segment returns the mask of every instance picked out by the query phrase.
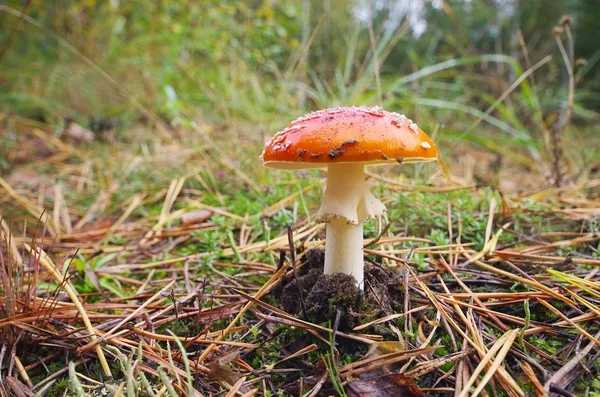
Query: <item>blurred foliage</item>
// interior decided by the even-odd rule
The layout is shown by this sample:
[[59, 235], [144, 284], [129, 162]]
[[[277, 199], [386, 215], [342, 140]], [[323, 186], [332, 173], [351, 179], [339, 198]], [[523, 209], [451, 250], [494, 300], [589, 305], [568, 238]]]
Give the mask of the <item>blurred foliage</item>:
[[[50, 121], [73, 117], [86, 125], [89, 119], [115, 117], [135, 121], [144, 120], [140, 106], [174, 125], [200, 117], [217, 121], [244, 120], [251, 123], [277, 124], [275, 115], [298, 114], [319, 107], [354, 104], [380, 104], [409, 113], [418, 120], [436, 120], [463, 138], [486, 139], [470, 135], [479, 119], [529, 148], [534, 160], [539, 159], [541, 131], [553, 122], [566, 97], [566, 70], [552, 31], [564, 13], [572, 15], [576, 58], [588, 59], [578, 63], [575, 121], [598, 121], [599, 53], [594, 15], [600, 15], [600, 2], [588, 0], [424, 0], [420, 1], [328, 0], [323, 1], [227, 0], [137, 2], [133, 1], [9, 0], [1, 11], [0, 40], [0, 105], [11, 112]], [[494, 103], [524, 71], [548, 55], [553, 56], [500, 103]], [[25, 13], [29, 19], [19, 18], [19, 12]], [[425, 127], [434, 129], [436, 122]]]
[[[265, 74], [277, 67], [298, 47], [296, 18], [297, 9], [292, 5], [270, 5], [265, 3], [209, 0], [201, 2], [175, 1], [144, 2], [94, 1], [32, 1], [24, 6], [18, 2], [9, 5], [16, 10], [23, 11], [42, 26], [21, 22], [17, 16], [4, 14], [3, 19], [10, 22], [0, 27], [0, 41], [10, 47], [3, 57], [2, 72], [5, 77], [1, 87], [10, 95], [1, 97], [6, 104], [18, 107], [17, 111], [33, 111], [60, 116], [94, 115], [101, 116], [125, 114], [132, 109], [128, 105], [132, 98], [159, 112], [174, 108], [172, 93], [176, 93], [178, 102], [198, 106], [207, 105], [212, 101], [211, 94], [218, 95], [218, 82], [227, 79], [229, 84], [236, 84], [235, 74]], [[67, 42], [68, 46], [58, 40], [50, 32]], [[97, 65], [98, 69], [91, 68], [89, 62]]]

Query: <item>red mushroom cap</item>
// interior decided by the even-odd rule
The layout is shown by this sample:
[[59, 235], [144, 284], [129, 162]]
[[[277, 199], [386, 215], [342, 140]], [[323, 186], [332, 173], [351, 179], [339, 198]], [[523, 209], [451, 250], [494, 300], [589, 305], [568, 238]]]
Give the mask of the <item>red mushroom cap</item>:
[[431, 161], [437, 159], [437, 149], [432, 140], [414, 123], [403, 115], [386, 111], [379, 107], [343, 107], [326, 109], [311, 113], [294, 121], [285, 129], [277, 133], [267, 145], [261, 157], [265, 165], [272, 168], [289, 169], [318, 168], [334, 163], [360, 162], [369, 165], [388, 163]]

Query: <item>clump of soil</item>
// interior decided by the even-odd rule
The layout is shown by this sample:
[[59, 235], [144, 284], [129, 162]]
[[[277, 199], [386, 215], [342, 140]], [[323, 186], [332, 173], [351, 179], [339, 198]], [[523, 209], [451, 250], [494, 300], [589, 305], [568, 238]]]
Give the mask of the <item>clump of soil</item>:
[[317, 323], [323, 323], [329, 320], [333, 325], [338, 309], [340, 312], [340, 318], [339, 329], [350, 329], [356, 326], [355, 313], [361, 306], [361, 297], [354, 277], [350, 275], [341, 273], [337, 273], [326, 275], [321, 273], [314, 284], [305, 300], [305, 305], [307, 309], [307, 314], [311, 320]]
[[341, 313], [339, 329], [346, 330], [379, 317], [403, 310], [404, 289], [400, 277], [390, 269], [368, 263], [365, 264], [365, 281], [364, 292], [359, 290], [353, 277], [349, 275], [338, 273], [327, 275], [323, 275], [324, 259], [324, 250], [320, 248], [315, 248], [308, 251], [305, 258], [306, 264], [297, 270], [297, 280], [293, 275], [282, 283], [273, 293], [283, 307], [285, 311], [301, 318], [302, 314], [300, 302], [302, 296], [309, 321], [321, 324], [330, 321], [333, 325], [338, 309]]
[[365, 277], [366, 283], [365, 288], [367, 300], [370, 304], [378, 307], [381, 314], [386, 315], [402, 311], [404, 307], [404, 285], [402, 280], [399, 275], [390, 269], [377, 265], [366, 263], [365, 268]]
[[282, 305], [285, 311], [292, 314], [297, 314], [301, 311], [300, 300], [299, 284], [302, 289], [302, 297], [306, 298], [314, 285], [323, 274], [325, 253], [323, 249], [312, 249], [307, 252], [305, 257], [306, 263], [298, 269], [297, 273], [298, 279], [292, 277], [284, 281], [280, 285], [274, 292], [274, 294]]

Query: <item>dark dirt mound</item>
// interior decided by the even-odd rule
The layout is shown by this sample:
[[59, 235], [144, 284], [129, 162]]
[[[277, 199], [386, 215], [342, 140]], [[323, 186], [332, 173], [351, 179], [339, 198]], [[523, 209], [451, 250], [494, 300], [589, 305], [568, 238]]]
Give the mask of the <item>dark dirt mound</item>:
[[[391, 270], [381, 266], [365, 263], [365, 283], [364, 292], [360, 291], [356, 285], [356, 281], [352, 276], [340, 273], [328, 275], [323, 275], [324, 259], [324, 250], [320, 248], [315, 248], [308, 251], [305, 258], [306, 264], [297, 270], [297, 279], [292, 275], [281, 284], [273, 293], [286, 312], [302, 317], [300, 301], [302, 296], [307, 312], [308, 320], [320, 324], [334, 321], [338, 310], [341, 314], [339, 330], [348, 330], [362, 323], [396, 312], [400, 312], [403, 307], [404, 288], [399, 276]], [[299, 293], [301, 286], [302, 294]]]
[[339, 328], [341, 330], [353, 328], [356, 324], [356, 312], [361, 308], [362, 294], [359, 294], [359, 290], [356, 284], [356, 279], [349, 275], [341, 273], [336, 273], [327, 275], [320, 274], [305, 300], [305, 304], [309, 320], [319, 323], [324, 323], [329, 320], [333, 325], [338, 309], [341, 314]]

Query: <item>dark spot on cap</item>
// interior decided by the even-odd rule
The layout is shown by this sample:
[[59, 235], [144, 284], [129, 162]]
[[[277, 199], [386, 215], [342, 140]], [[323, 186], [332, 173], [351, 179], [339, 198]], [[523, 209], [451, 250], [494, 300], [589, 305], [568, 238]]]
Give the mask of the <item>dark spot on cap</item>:
[[317, 152], [319, 153], [314, 153], [310, 154], [310, 157], [313, 158], [319, 158], [323, 153], [321, 152]]
[[398, 163], [402, 163], [404, 159], [402, 158], [404, 157], [397, 157], [396, 160]]
[[332, 160], [339, 156], [341, 156], [344, 152], [343, 146], [339, 146], [341, 147], [335, 149], [331, 149], [328, 153], [329, 156]]
[[323, 119], [326, 121], [329, 121], [334, 119], [334, 116], [327, 116]]
[[388, 160], [389, 158], [387, 155], [383, 154], [382, 155], [382, 159], [384, 160]]
[[349, 140], [342, 142], [342, 144], [335, 148], [330, 150], [328, 154], [331, 160], [332, 160], [344, 154], [346, 145], [354, 145], [358, 143], [358, 140], [352, 139], [354, 140]]
[[298, 149], [297, 152], [297, 156], [300, 158], [304, 156], [307, 152], [307, 150], [305, 149]]

